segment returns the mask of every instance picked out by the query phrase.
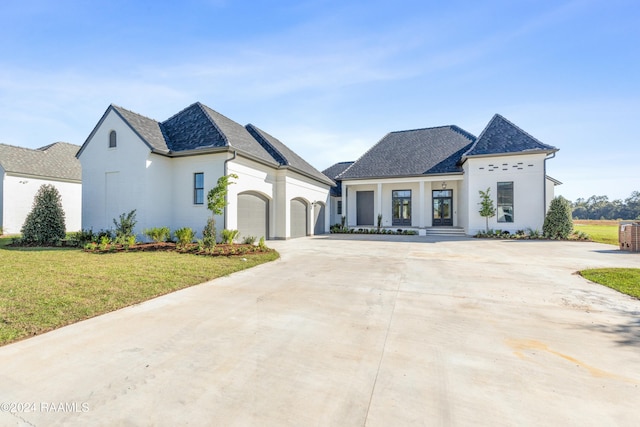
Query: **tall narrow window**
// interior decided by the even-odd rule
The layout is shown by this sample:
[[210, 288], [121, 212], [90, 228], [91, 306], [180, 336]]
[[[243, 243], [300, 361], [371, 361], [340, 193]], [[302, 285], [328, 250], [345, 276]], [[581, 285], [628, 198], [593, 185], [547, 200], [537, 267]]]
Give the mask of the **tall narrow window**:
[[497, 182], [497, 221], [500, 222], [510, 223], [514, 222], [514, 217], [513, 213], [514, 209], [514, 198], [513, 194], [514, 187], [513, 182]]
[[204, 173], [194, 173], [194, 204], [204, 204]]
[[342, 202], [343, 201], [339, 200], [337, 202], [337, 215], [342, 215]]
[[411, 225], [411, 190], [394, 190], [392, 193], [392, 225], [407, 226]]
[[109, 148], [115, 148], [117, 145], [117, 136], [115, 131], [113, 130], [112, 130], [109, 135]]

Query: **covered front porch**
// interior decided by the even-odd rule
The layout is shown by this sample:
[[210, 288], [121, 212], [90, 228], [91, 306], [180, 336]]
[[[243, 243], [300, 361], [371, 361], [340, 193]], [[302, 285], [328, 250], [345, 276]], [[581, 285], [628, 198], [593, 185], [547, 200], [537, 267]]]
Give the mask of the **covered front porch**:
[[462, 198], [463, 176], [459, 174], [453, 174], [428, 177], [413, 177], [342, 181], [342, 202], [347, 227], [364, 227], [377, 226], [380, 215], [380, 227], [414, 228], [445, 227], [457, 227], [462, 225], [458, 214], [460, 210]]

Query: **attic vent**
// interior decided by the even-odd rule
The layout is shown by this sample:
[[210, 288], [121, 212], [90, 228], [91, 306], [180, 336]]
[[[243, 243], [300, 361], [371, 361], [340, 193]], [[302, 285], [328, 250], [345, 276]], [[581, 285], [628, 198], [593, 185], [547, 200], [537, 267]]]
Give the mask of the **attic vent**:
[[486, 168], [482, 167], [479, 167], [480, 170], [484, 170]]
[[533, 167], [534, 165], [533, 164], [529, 164], [528, 167]]

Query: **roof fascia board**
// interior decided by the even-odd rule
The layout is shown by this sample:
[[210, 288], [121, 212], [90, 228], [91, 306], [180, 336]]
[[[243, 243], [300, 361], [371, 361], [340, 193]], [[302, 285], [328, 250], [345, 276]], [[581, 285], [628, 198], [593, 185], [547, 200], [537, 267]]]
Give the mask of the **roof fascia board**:
[[543, 154], [547, 155], [559, 151], [557, 148], [552, 150], [529, 150], [514, 152], [498, 153], [490, 154], [468, 155], [464, 155], [461, 160], [462, 165], [467, 159], [474, 158], [500, 157], [513, 156], [528, 155]]
[[39, 175], [24, 173], [20, 173], [8, 171], [5, 171], [6, 176], [21, 177], [33, 179], [37, 179], [54, 181], [63, 182], [76, 183], [80, 184], [82, 180], [77, 180], [64, 178], [47, 176], [43, 175]]
[[457, 173], [453, 173], [433, 175], [408, 176], [400, 177], [385, 177], [359, 178], [355, 179], [345, 178], [341, 179], [343, 184], [351, 185], [358, 184], [358, 185], [383, 183], [384, 184], [403, 183], [426, 182], [443, 181], [441, 180], [454, 181], [460, 181], [464, 179], [463, 173], [459, 172]]
[[279, 167], [279, 169], [284, 170], [290, 170], [296, 173], [304, 176], [313, 180], [317, 182], [320, 182], [331, 187], [337, 186], [336, 182], [330, 179], [325, 180], [321, 180], [317, 177], [316, 177], [297, 168], [293, 167], [289, 165], [283, 165]]
[[114, 106], [112, 103], [107, 109], [99, 121], [83, 144], [80, 148], [76, 154], [76, 158], [79, 158], [82, 153], [89, 142], [95, 135], [97, 131], [102, 125], [109, 113], [112, 111], [119, 117], [150, 150], [151, 152], [158, 153], [167, 153], [160, 150], [155, 149], [147, 140], [140, 135], [137, 131], [122, 115]]

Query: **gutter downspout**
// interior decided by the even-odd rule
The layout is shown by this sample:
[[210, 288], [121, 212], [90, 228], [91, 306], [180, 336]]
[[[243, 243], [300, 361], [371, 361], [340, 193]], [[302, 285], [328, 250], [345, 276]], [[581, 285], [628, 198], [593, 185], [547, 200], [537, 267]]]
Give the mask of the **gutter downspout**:
[[556, 152], [554, 152], [550, 154], [552, 155], [547, 155], [544, 160], [544, 164], [543, 179], [544, 180], [543, 184], [543, 219], [545, 218], [547, 213], [546, 200], [547, 193], [546, 188], [547, 173], [546, 172], [547, 168], [546, 163], [547, 160], [555, 158], [556, 154]]
[[[232, 160], [236, 159], [237, 155], [237, 151], [235, 149], [233, 152], [233, 157], [229, 158], [224, 161], [223, 175], [226, 176], [228, 173], [228, 162], [232, 161]], [[226, 207], [228, 203], [228, 197], [225, 193], [225, 206], [223, 219], [224, 225], [224, 229], [227, 229], [227, 211]]]

